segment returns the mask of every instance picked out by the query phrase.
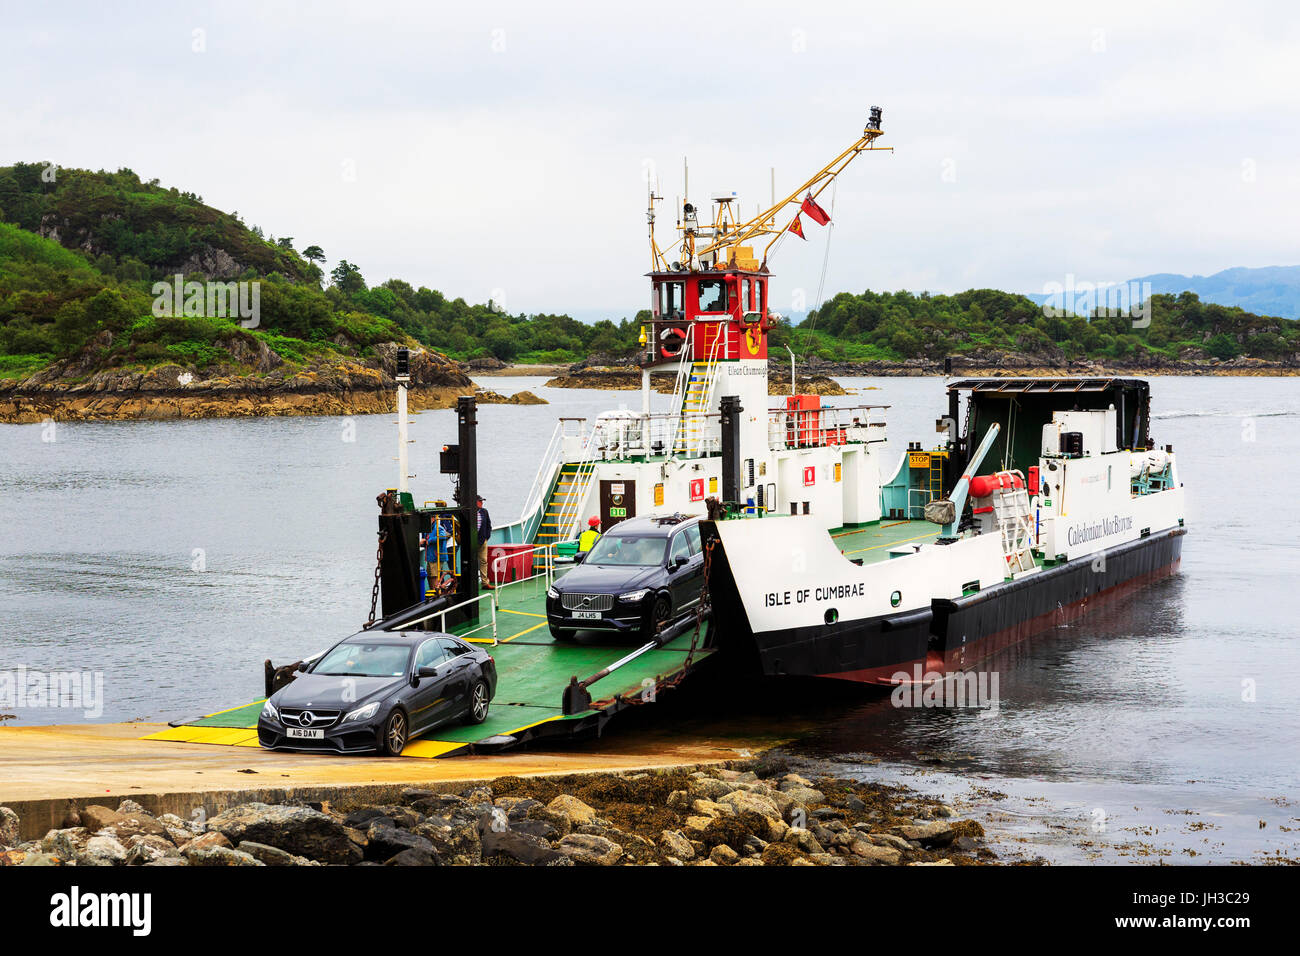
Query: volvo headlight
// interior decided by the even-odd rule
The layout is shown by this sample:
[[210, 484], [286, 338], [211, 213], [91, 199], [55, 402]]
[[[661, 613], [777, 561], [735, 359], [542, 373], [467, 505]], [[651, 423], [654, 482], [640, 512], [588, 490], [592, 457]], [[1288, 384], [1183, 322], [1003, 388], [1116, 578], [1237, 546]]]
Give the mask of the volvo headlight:
[[261, 716], [269, 720], [278, 721], [279, 717], [278, 711], [268, 698], [264, 705]]
[[374, 716], [377, 711], [380, 703], [376, 701], [349, 712], [344, 718], [343, 723], [359, 720], [365, 720]]
[[624, 602], [633, 603], [641, 601], [650, 593], [650, 589], [640, 589], [624, 593], [619, 595], [619, 599]]
[[547, 597], [554, 600], [559, 599], [560, 593], [557, 589], [552, 586], [547, 588]]

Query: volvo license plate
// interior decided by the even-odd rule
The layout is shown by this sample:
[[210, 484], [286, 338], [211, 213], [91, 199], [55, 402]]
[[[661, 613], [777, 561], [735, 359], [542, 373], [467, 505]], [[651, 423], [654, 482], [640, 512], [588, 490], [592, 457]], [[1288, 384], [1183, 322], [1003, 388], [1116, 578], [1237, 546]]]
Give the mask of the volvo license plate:
[[598, 611], [586, 610], [578, 610], [573, 612], [576, 619], [583, 620], [600, 620], [602, 617], [602, 613]]

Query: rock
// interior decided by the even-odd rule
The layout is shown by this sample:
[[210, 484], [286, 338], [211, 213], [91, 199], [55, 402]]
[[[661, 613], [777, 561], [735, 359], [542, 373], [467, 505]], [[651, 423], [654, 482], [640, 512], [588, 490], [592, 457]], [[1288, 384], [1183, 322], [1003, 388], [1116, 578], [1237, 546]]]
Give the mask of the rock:
[[85, 827], [50, 830], [40, 842], [40, 848], [41, 852], [58, 856], [61, 860], [69, 862], [75, 860], [84, 849], [87, 842], [91, 836], [91, 832]]
[[152, 816], [142, 805], [135, 801], [129, 798], [121, 801], [116, 811], [127, 816], [140, 816], [138, 815]]
[[123, 815], [112, 809], [99, 805], [92, 805], [82, 808], [79, 812], [82, 825], [93, 833], [125, 819]]
[[170, 841], [160, 837], [149, 835], [138, 835], [131, 838], [125, 861], [126, 865], [146, 865], [161, 859], [172, 857], [177, 858], [181, 857], [181, 853]]
[[926, 848], [941, 847], [950, 844], [956, 836], [953, 824], [946, 821], [941, 820], [921, 824], [917, 824], [894, 827], [893, 830], [903, 838], [910, 841], [914, 841]]
[[433, 843], [426, 838], [411, 831], [401, 829], [375, 821], [367, 831], [367, 845], [365, 851], [366, 859], [384, 861], [407, 849], [415, 849], [431, 855], [434, 851]]
[[781, 779], [778, 789], [784, 791], [796, 786], [810, 788], [813, 786], [812, 781], [796, 773], [791, 772], [784, 775]]
[[670, 808], [685, 811], [690, 809], [693, 799], [687, 791], [679, 790], [670, 792], [665, 804]]
[[403, 850], [385, 861], [384, 866], [435, 866], [440, 865], [440, 861], [433, 851], [412, 847]]
[[175, 857], [165, 857], [143, 864], [145, 866], [185, 866], [189, 865], [187, 860], [182, 856], [179, 855]]
[[731, 865], [738, 861], [740, 857], [738, 853], [730, 847], [724, 844], [720, 844], [713, 847], [709, 857], [711, 861], [718, 865]]
[[737, 790], [727, 794], [719, 799], [718, 803], [731, 808], [735, 813], [750, 812], [757, 813], [766, 818], [780, 820], [781, 814], [776, 803], [770, 798], [745, 790]]
[[851, 794], [845, 798], [844, 805], [845, 809], [851, 812], [858, 813], [862, 812], [867, 808], [867, 804], [857, 796]]
[[193, 849], [194, 840], [182, 852], [190, 866], [263, 866], [264, 864], [247, 853], [233, 849], [228, 846], [210, 846]]
[[861, 838], [876, 846], [890, 847], [903, 852], [911, 850], [913, 846], [902, 838], [894, 834], [874, 833], [864, 833]]
[[485, 803], [490, 804], [493, 802], [493, 794], [490, 787], [482, 786], [477, 786], [461, 792], [461, 797], [471, 804]]
[[733, 783], [710, 777], [706, 777], [695, 780], [691, 785], [692, 792], [710, 800], [717, 801], [737, 788]]
[[952, 866], [954, 865], [950, 859], [945, 858], [937, 861], [918, 861], [907, 864], [909, 866]]
[[783, 838], [783, 842], [787, 843], [808, 854], [823, 853], [823, 848], [811, 831], [801, 828], [791, 828]]
[[693, 815], [687, 817], [683, 826], [685, 833], [697, 837], [702, 834], [714, 818], [703, 816]]
[[850, 846], [854, 855], [869, 862], [890, 865], [895, 865], [900, 861], [901, 855], [900, 850], [893, 847], [875, 845], [860, 837]]
[[956, 811], [951, 807], [945, 804], [940, 804], [934, 811], [936, 816], [942, 818], [952, 818], [957, 816]]
[[695, 799], [689, 809], [693, 815], [716, 817], [726, 815], [735, 815], [735, 807], [704, 799]]
[[688, 860], [694, 858], [695, 852], [689, 840], [679, 831], [663, 830], [660, 835], [660, 844], [666, 853], [681, 860]]
[[769, 842], [755, 835], [751, 835], [746, 837], [743, 843], [743, 848], [744, 852], [750, 855], [761, 855], [762, 851], [769, 845]]
[[20, 865], [25, 866], [59, 866], [63, 864], [63, 860], [58, 855], [40, 851], [27, 852]]
[[561, 794], [546, 804], [548, 809], [566, 818], [572, 826], [594, 822], [597, 818], [595, 810], [578, 798], [567, 794]]
[[540, 801], [527, 797], [501, 797], [494, 800], [494, 805], [506, 811], [508, 819], [512, 821], [526, 819], [529, 815], [530, 810], [544, 806]]
[[220, 832], [216, 831], [210, 831], [199, 836], [191, 838], [182, 849], [186, 851], [192, 850], [196, 851], [216, 847], [233, 848], [233, 842]]
[[783, 787], [781, 791], [795, 803], [801, 806], [807, 806], [812, 804], [825, 802], [825, 795], [822, 791], [803, 786], [796, 785], [788, 787]]
[[87, 841], [84, 850], [75, 857], [79, 866], [112, 866], [124, 863], [128, 852], [121, 842], [113, 837], [100, 834], [92, 837]]
[[29, 851], [13, 849], [0, 850], [0, 866], [17, 866], [22, 865], [27, 856]]
[[609, 866], [617, 862], [624, 852], [620, 845], [602, 836], [579, 833], [571, 833], [560, 840], [556, 845], [556, 850], [573, 860], [574, 864]]
[[0, 848], [12, 847], [20, 843], [20, 819], [15, 811], [5, 806], [0, 806]]
[[251, 841], [277, 847], [291, 853], [329, 864], [347, 864], [360, 862], [362, 855], [360, 850], [348, 837], [343, 825], [320, 811], [301, 806], [273, 806], [261, 803], [248, 803], [229, 809], [209, 820], [209, 828], [221, 833], [233, 842]]
[[414, 828], [413, 832], [424, 837], [432, 843], [439, 858], [445, 863], [451, 865], [476, 865], [482, 862], [482, 844], [477, 826], [473, 823], [454, 825], [442, 825], [427, 821]]
[[559, 838], [561, 835], [555, 826], [546, 820], [525, 818], [510, 822], [510, 828], [524, 833], [550, 841]]
[[764, 866], [764, 863], [760, 857], [753, 856], [749, 857], [745, 857], [738, 860], [735, 865], [738, 866]]
[[544, 840], [509, 829], [499, 831], [489, 828], [481, 832], [482, 848], [482, 855], [484, 862], [492, 862], [493, 858], [503, 857], [527, 865], [546, 865], [565, 857]]
[[240, 852], [245, 853], [267, 866], [287, 866], [320, 865], [303, 857], [294, 855], [276, 847], [249, 841], [242, 841], [235, 849]]
[[791, 865], [797, 860], [803, 859], [798, 854], [793, 846], [785, 843], [772, 843], [767, 846], [761, 855], [762, 862], [768, 866]]

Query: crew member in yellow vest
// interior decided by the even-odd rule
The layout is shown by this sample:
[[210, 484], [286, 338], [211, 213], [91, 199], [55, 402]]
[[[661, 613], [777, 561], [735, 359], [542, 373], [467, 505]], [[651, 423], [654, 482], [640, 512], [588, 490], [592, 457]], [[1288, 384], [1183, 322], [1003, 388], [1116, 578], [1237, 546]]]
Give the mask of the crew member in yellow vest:
[[586, 553], [590, 551], [601, 535], [600, 529], [600, 517], [594, 516], [589, 519], [587, 530], [581, 533], [579, 537], [578, 548], [578, 553]]

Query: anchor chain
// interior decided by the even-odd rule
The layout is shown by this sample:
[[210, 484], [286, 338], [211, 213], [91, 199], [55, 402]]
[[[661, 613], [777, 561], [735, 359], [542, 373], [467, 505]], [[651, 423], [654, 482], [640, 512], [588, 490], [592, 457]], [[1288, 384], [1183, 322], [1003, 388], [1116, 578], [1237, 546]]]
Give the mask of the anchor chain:
[[381, 580], [384, 544], [388, 535], [387, 530], [378, 531], [378, 540], [375, 571], [368, 620], [362, 625], [362, 629], [367, 629], [374, 625], [376, 615], [377, 605], [381, 584]]

